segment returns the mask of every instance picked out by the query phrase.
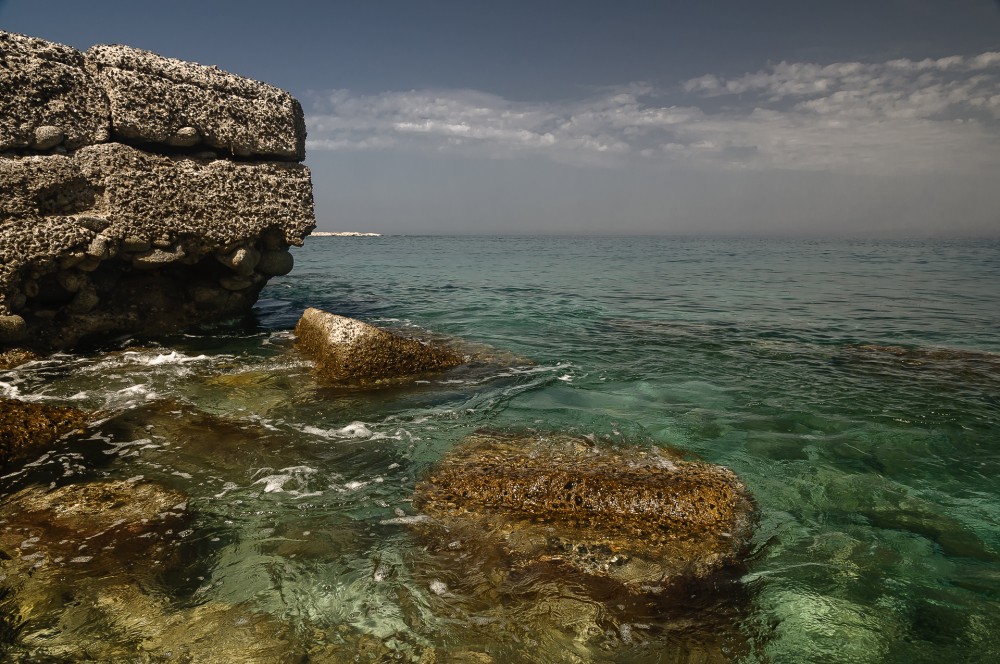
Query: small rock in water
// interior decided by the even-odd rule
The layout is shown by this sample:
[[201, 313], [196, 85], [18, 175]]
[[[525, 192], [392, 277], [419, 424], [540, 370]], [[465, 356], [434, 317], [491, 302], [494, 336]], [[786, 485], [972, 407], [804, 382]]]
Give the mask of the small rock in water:
[[317, 371], [326, 378], [339, 382], [353, 382], [369, 385], [409, 379], [423, 373], [442, 370], [462, 364], [463, 359], [453, 352], [399, 336], [357, 320], [310, 308], [305, 311], [295, 328], [298, 346], [316, 361]]

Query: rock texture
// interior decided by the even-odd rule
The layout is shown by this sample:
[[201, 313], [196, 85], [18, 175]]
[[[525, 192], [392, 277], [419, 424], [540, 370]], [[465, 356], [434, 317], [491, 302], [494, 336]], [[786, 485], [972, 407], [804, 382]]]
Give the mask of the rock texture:
[[297, 346], [313, 357], [321, 375], [334, 382], [376, 385], [407, 380], [424, 373], [442, 370], [463, 364], [464, 359], [452, 351], [402, 337], [357, 320], [311, 308], [306, 310], [296, 326]]
[[33, 455], [38, 455], [62, 437], [73, 432], [83, 430], [87, 421], [87, 414], [75, 408], [29, 403], [11, 399], [0, 398], [0, 471], [19, 461], [23, 461]]
[[[416, 488], [414, 506], [433, 519], [422, 527], [443, 537], [441, 551], [460, 551], [485, 541], [521, 566], [544, 564], [618, 582], [633, 589], [665, 588], [710, 577], [714, 573], [740, 564], [755, 523], [755, 507], [743, 483], [727, 468], [681, 458], [659, 449], [603, 449], [586, 440], [565, 436], [543, 437], [478, 433], [467, 440]], [[495, 560], [495, 552], [484, 556]]]
[[0, 145], [0, 151], [27, 149], [46, 150], [61, 144], [68, 149], [109, 140], [109, 111], [105, 94], [85, 70], [83, 54], [73, 48], [30, 37], [0, 31]]
[[305, 157], [305, 125], [301, 106], [293, 97], [278, 88], [231, 74], [214, 67], [200, 67], [123, 45], [97, 45], [86, 52], [87, 61], [97, 81], [106, 91], [110, 107], [111, 127], [115, 134], [131, 141], [165, 144], [178, 147], [202, 145], [240, 157], [255, 156], [300, 161]]
[[0, 32], [0, 86], [4, 113], [0, 121], [0, 343], [64, 349], [90, 337], [116, 333], [162, 334], [198, 323], [228, 318], [247, 312], [270, 277], [289, 273], [294, 263], [288, 247], [301, 244], [315, 225], [309, 169], [295, 162], [304, 156], [305, 130], [300, 106], [286, 92], [209, 67], [175, 60], [123, 46], [96, 46], [84, 54], [65, 46]]

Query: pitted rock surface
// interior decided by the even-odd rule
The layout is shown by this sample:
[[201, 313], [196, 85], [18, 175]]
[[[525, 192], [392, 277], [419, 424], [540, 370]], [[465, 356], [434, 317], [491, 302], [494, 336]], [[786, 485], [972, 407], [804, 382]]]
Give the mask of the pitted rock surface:
[[424, 373], [439, 371], [460, 365], [465, 360], [452, 351], [422, 343], [418, 340], [405, 338], [357, 320], [310, 308], [304, 312], [295, 329], [298, 346], [315, 360], [318, 372], [327, 379], [337, 382], [356, 383], [364, 385], [374, 385], [409, 379]]
[[305, 124], [301, 106], [291, 95], [275, 87], [228, 73], [217, 68], [160, 56], [150, 52], [122, 45], [99, 45], [90, 48], [85, 55], [95, 79], [105, 90], [110, 103], [111, 125], [113, 132], [127, 140], [189, 147], [200, 143], [238, 157], [259, 157], [300, 161], [305, 157]]
[[568, 436], [517, 436], [481, 433], [472, 436], [454, 451], [416, 488], [414, 506], [432, 519], [425, 530], [443, 529], [447, 540], [465, 532], [471, 543], [484, 536], [520, 564], [557, 563], [587, 574], [609, 577], [630, 586], [670, 585], [685, 580], [705, 578], [716, 571], [741, 563], [755, 523], [755, 506], [745, 486], [732, 471], [720, 466], [685, 459], [661, 449], [605, 448]]
[[31, 149], [46, 150], [59, 146], [71, 149], [108, 140], [109, 132], [109, 110], [107, 100], [102, 90], [85, 71], [83, 54], [70, 47], [31, 37], [0, 31], [0, 148], [0, 152], [13, 149]]
[[[310, 172], [295, 161], [303, 158], [305, 133], [300, 105], [282, 90], [211, 68], [121, 46], [98, 46], [83, 54], [66, 46], [0, 31], [0, 84], [6, 80], [0, 124], [0, 349], [15, 344], [43, 349], [71, 347], [86, 339], [117, 333], [158, 335], [247, 313], [269, 278], [289, 273], [294, 262], [288, 247], [299, 246], [315, 226]], [[108, 126], [115, 128], [110, 137], [131, 143], [109, 143]], [[217, 158], [218, 153], [238, 156], [239, 160]], [[91, 131], [95, 116], [102, 131]]]

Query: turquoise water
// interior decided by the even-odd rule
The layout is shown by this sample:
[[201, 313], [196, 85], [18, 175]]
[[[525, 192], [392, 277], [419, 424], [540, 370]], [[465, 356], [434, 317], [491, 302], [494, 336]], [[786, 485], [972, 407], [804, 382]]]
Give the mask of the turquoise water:
[[[1000, 661], [1000, 344], [1000, 241], [833, 241], [671, 238], [385, 237], [310, 239], [296, 254], [296, 270], [266, 287], [253, 320], [150, 343], [118, 339], [114, 347], [40, 362], [0, 375], [2, 394], [102, 410], [110, 415], [97, 436], [101, 453], [66, 452], [5, 481], [18, 486], [32, 480], [146, 476], [187, 492], [197, 520], [186, 539], [199, 545], [199, 563], [157, 589], [177, 610], [213, 602], [239, 606], [274, 618], [294, 631], [287, 650], [325, 661], [440, 661], [557, 662], [883, 662]], [[457, 441], [482, 428], [578, 433], [629, 445], [668, 445], [734, 469], [751, 489], [762, 513], [749, 566], [739, 583], [705, 606], [625, 609], [554, 579], [529, 579], [498, 591], [474, 571], [451, 569], [426, 551], [406, 526], [413, 486]], [[464, 341], [502, 357], [495, 365], [458, 370], [413, 386], [366, 393], [324, 387], [291, 347], [291, 328], [308, 305], [404, 331]], [[10, 651], [18, 662], [46, 650], [28, 638]], [[65, 628], [69, 640], [85, 641], [92, 624]]]

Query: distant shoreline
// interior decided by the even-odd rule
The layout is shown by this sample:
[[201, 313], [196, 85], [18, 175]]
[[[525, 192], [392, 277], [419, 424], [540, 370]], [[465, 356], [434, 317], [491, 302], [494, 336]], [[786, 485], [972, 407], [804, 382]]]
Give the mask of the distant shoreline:
[[335, 232], [315, 231], [310, 234], [310, 237], [382, 237], [383, 234], [371, 232]]

